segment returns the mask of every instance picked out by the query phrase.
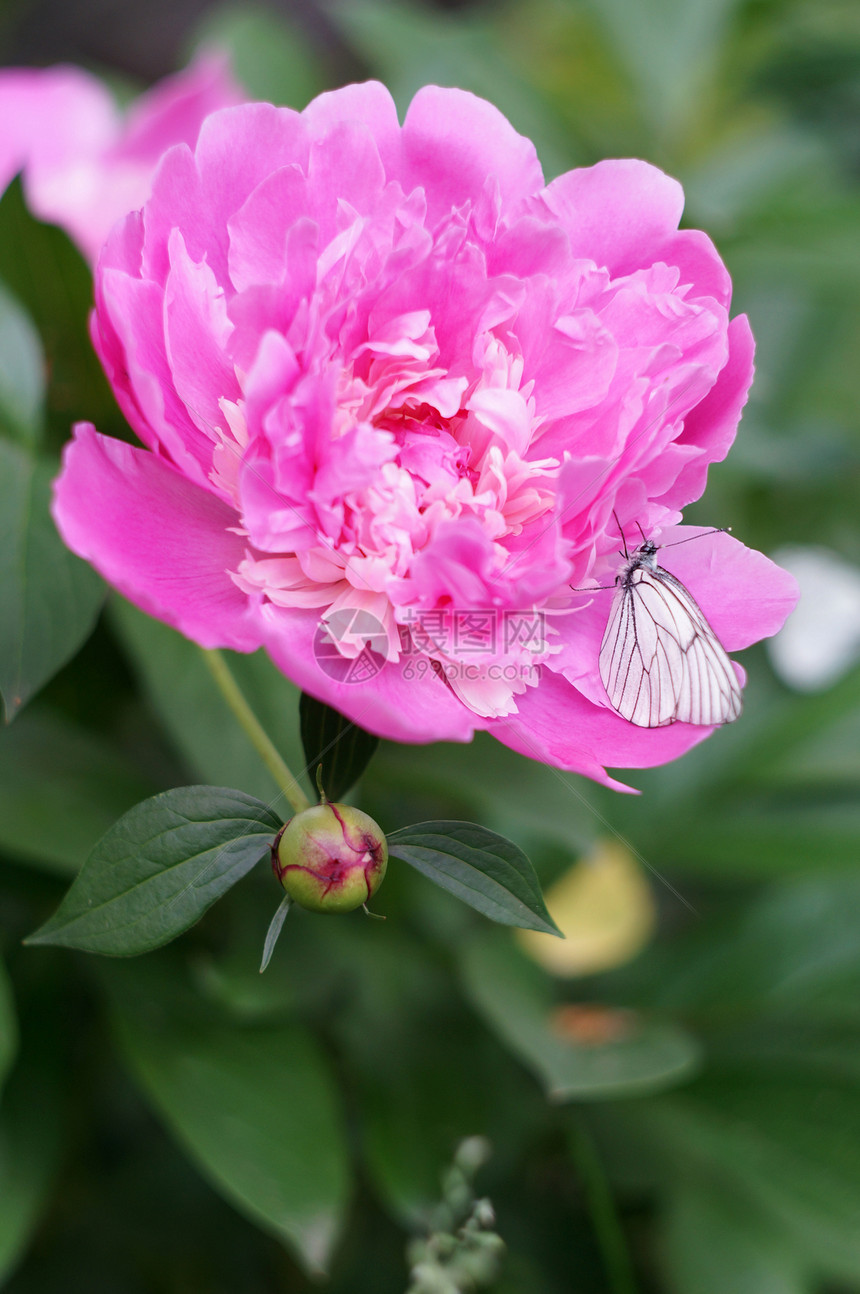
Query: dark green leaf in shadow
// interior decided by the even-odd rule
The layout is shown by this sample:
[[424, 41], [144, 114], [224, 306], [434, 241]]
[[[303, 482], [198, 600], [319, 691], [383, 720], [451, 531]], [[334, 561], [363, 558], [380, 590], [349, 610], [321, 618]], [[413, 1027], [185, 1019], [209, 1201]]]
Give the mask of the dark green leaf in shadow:
[[309, 1033], [297, 1023], [251, 1026], [212, 1017], [201, 1000], [184, 1011], [177, 990], [182, 971], [161, 961], [112, 969], [105, 981], [113, 1001], [115, 1026], [123, 1052], [141, 1087], [207, 1178], [243, 1213], [288, 1244], [313, 1274], [324, 1272], [342, 1225], [349, 1183], [344, 1136], [334, 1085], [322, 1055]]
[[18, 1045], [18, 1028], [12, 987], [3, 963], [0, 961], [0, 1089], [16, 1056]]
[[740, 1198], [732, 1186], [703, 1174], [685, 1174], [671, 1195], [663, 1221], [660, 1250], [672, 1290], [679, 1294], [797, 1294], [811, 1294], [819, 1287], [793, 1246], [791, 1234], [748, 1199]]
[[782, 1064], [760, 1070], [739, 1063], [729, 1066], [714, 1066], [684, 1092], [618, 1107], [618, 1130], [639, 1144], [640, 1153], [653, 1154], [662, 1164], [667, 1182], [674, 1184], [691, 1169], [717, 1175], [740, 1200], [750, 1199], [792, 1237], [792, 1245], [821, 1271], [854, 1282], [860, 1277], [860, 1121], [856, 1077], [824, 1077], [818, 1072], [803, 1073]]
[[787, 873], [833, 866], [851, 866], [857, 863], [860, 834], [860, 800], [853, 789], [843, 793], [838, 790], [830, 794], [802, 794], [795, 790], [765, 794], [737, 793], [730, 798], [731, 812], [715, 796], [710, 804], [690, 806], [684, 816], [673, 821], [671, 833], [663, 829], [659, 835], [643, 832], [638, 842], [646, 856], [661, 854], [674, 875], [695, 875], [699, 873], [723, 880], [761, 880]]
[[528, 858], [514, 843], [476, 824], [465, 822], [441, 821], [420, 823], [396, 831], [388, 837], [389, 851], [441, 887], [495, 922], [558, 935], [559, 931], [546, 909], [538, 879]]
[[58, 468], [51, 461], [34, 459], [18, 446], [0, 440], [0, 687], [8, 723], [24, 703], [76, 652], [92, 629], [102, 601], [104, 586], [96, 573], [63, 545], [49, 512], [50, 483]]
[[92, 345], [87, 324], [93, 296], [91, 268], [61, 228], [40, 222], [29, 212], [19, 177], [0, 195], [0, 277], [26, 309], [39, 331], [50, 377], [46, 392], [49, 429], [58, 445], [68, 437], [70, 425], [83, 414], [103, 432], [125, 436], [129, 434]]
[[[426, 1224], [438, 1199], [440, 1179], [459, 1140], [481, 1133], [492, 1141], [494, 1169], [519, 1172], [524, 1148], [546, 1115], [542, 1095], [530, 1076], [476, 1020], [435, 949], [416, 938], [415, 930], [399, 919], [376, 925], [363, 920], [307, 923], [307, 936], [300, 916], [284, 951], [286, 980], [306, 1009], [310, 996], [328, 977], [329, 988], [319, 1007], [346, 1071], [366, 1168], [380, 1197], [397, 1218], [412, 1227]], [[404, 872], [404, 878], [424, 890], [421, 880]]]
[[29, 316], [5, 286], [0, 282], [0, 431], [30, 448], [35, 447], [42, 433], [44, 419], [45, 363], [39, 335]]
[[[362, 792], [362, 802], [379, 821], [389, 821], [394, 826], [425, 818], [473, 818], [498, 834], [517, 840], [527, 854], [551, 844], [562, 849], [566, 857], [578, 856], [592, 845], [601, 825], [582, 797], [578, 783], [569, 780], [572, 776], [525, 758], [486, 733], [478, 732], [471, 743], [437, 743], [421, 746], [383, 742], [374, 763], [374, 776]], [[404, 806], [411, 806], [405, 817]], [[418, 796], [417, 808], [411, 808]]]
[[[753, 785], [776, 786], [788, 782], [814, 779], [814, 765], [810, 766], [809, 752], [818, 744], [821, 754], [827, 754], [827, 740], [831, 733], [840, 729], [847, 717], [860, 714], [860, 669], [855, 668], [830, 687], [818, 693], [804, 696], [786, 695], [763, 716], [754, 730], [736, 750], [732, 762], [722, 771], [721, 783], [734, 788]], [[844, 752], [848, 762], [842, 761], [842, 779], [856, 772], [856, 748]]]
[[0, 1109], [0, 1280], [3, 1284], [21, 1259], [45, 1207], [52, 1186], [62, 1147], [62, 1117], [64, 1096], [61, 1083], [63, 1070], [54, 1054], [38, 1055], [32, 1046], [26, 1046], [4, 1089]]
[[359, 1092], [365, 1162], [377, 1190], [398, 1218], [410, 1226], [428, 1222], [452, 1148], [466, 1136], [485, 1134], [493, 1145], [495, 1166], [513, 1169], [541, 1118], [541, 1096], [528, 1077], [485, 1031], [476, 1031], [472, 1013], [458, 1011], [421, 1018], [421, 1025], [402, 1030], [397, 1047], [388, 1050], [387, 1083], [380, 1084], [378, 1062], [366, 1061]]
[[141, 800], [159, 791], [126, 757], [99, 736], [83, 729], [36, 703], [8, 727], [0, 730], [0, 849], [17, 859], [66, 875], [78, 871], [97, 842], [119, 818]]
[[198, 920], [206, 910], [262, 858], [282, 823], [267, 806], [242, 792], [225, 788], [187, 787], [166, 791], [136, 806], [114, 825], [97, 845], [52, 918], [26, 941], [32, 944], [56, 944], [114, 956], [129, 956], [147, 952], [175, 938]]
[[686, 936], [656, 953], [660, 974], [646, 1000], [651, 1007], [662, 1011], [681, 1012], [717, 1022], [766, 1013], [780, 1019], [818, 1023], [844, 1021], [860, 1023], [860, 1005], [857, 988], [860, 977], [860, 945], [856, 918], [860, 907], [860, 878], [855, 871], [839, 871], [794, 878], [772, 885], [730, 915], [703, 921]]
[[195, 32], [194, 44], [198, 49], [214, 47], [229, 50], [234, 74], [251, 98], [302, 109], [313, 96], [328, 88], [329, 81], [309, 40], [305, 38], [297, 21], [298, 13], [288, 21], [272, 10], [237, 4], [209, 9], [202, 24]]
[[[227, 705], [208, 668], [199, 647], [168, 626], [148, 616], [116, 596], [108, 602], [111, 621], [152, 704], [177, 750], [184, 756], [194, 776], [213, 785], [232, 785], [267, 802], [281, 802], [280, 790]], [[262, 652], [245, 655], [226, 651], [222, 653], [250, 705], [292, 770], [300, 770], [303, 765], [298, 714], [300, 692]]]
[[629, 1096], [654, 1091], [686, 1081], [697, 1068], [699, 1049], [695, 1040], [673, 1024], [653, 1021], [633, 1013], [604, 1009], [605, 1039], [569, 1028], [564, 1006], [555, 1005], [550, 978], [520, 952], [509, 939], [499, 934], [474, 939], [464, 951], [461, 965], [464, 987], [479, 1012], [499, 1037], [537, 1073], [553, 1100], [598, 1100]]
[[361, 777], [379, 744], [379, 738], [367, 732], [323, 702], [303, 693], [300, 700], [301, 735], [306, 764], [313, 782], [317, 782], [317, 769], [327, 799], [332, 802], [339, 801]]

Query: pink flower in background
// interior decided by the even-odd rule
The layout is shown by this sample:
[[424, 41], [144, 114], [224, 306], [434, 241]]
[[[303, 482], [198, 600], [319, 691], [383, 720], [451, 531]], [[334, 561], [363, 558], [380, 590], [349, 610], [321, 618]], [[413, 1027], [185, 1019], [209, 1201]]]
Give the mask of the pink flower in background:
[[[619, 565], [616, 514], [631, 542], [643, 532], [666, 544], [694, 531], [677, 529], [683, 507], [703, 492], [709, 463], [722, 459], [731, 445], [752, 375], [752, 339], [745, 317], [729, 321], [730, 278], [705, 234], [677, 229], [683, 196], [679, 184], [642, 161], [608, 161], [544, 184], [534, 149], [492, 105], [458, 90], [427, 87], [416, 95], [402, 128], [387, 90], [371, 83], [322, 95], [301, 114], [257, 103], [215, 113], [204, 123], [195, 151], [179, 144], [162, 159], [147, 206], [114, 230], [98, 263], [93, 338], [121, 405], [146, 449], [136, 449], [79, 426], [57, 485], [55, 515], [66, 542], [138, 605], [204, 645], [266, 650], [291, 679], [370, 730], [402, 741], [465, 740], [482, 728], [523, 753], [613, 784], [603, 767], [646, 767], [676, 757], [710, 730], [682, 723], [655, 729], [635, 728], [611, 709], [598, 675], [598, 651], [612, 595], [575, 592], [585, 582], [611, 583]], [[767, 559], [725, 534], [710, 534], [673, 551], [666, 563], [689, 587], [730, 652], [777, 631], [794, 602], [794, 581]], [[368, 635], [375, 669], [337, 671], [361, 659]]]
[[122, 112], [107, 87], [95, 77], [71, 65], [42, 69], [5, 69], [0, 72], [0, 192], [22, 170], [26, 201], [36, 217], [64, 228], [89, 261], [94, 262], [111, 226], [126, 213], [142, 206], [149, 194], [156, 163], [169, 146], [181, 142], [194, 145], [203, 119], [215, 109], [239, 102], [245, 97], [231, 76], [227, 58], [212, 54], [199, 57], [190, 67], [156, 85]]

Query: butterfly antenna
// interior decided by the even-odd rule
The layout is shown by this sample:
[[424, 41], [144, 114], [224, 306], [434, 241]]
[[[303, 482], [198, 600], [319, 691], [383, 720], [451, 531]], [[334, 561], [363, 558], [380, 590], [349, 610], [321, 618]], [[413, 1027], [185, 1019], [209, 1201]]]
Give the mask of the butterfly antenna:
[[618, 517], [617, 513], [614, 508], [612, 514], [613, 515], [621, 537], [623, 546], [623, 550], [622, 555], [629, 561], [629, 554], [626, 542], [626, 538], [622, 527]]
[[694, 536], [690, 536], [683, 540], [663, 545], [659, 545], [660, 548], [679, 546], [683, 544], [697, 540], [712, 534], [721, 533], [731, 533], [731, 527], [716, 527]]

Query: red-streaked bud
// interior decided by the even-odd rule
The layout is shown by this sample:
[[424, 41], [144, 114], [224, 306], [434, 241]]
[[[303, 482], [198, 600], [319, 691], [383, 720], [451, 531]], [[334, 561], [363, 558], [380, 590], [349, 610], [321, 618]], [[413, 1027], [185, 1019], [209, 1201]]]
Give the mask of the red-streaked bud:
[[348, 805], [323, 803], [298, 813], [283, 829], [272, 850], [273, 871], [288, 895], [302, 907], [320, 913], [342, 913], [351, 911], [366, 903], [374, 894], [383, 880], [387, 866], [388, 850], [385, 835], [376, 822], [366, 814]]

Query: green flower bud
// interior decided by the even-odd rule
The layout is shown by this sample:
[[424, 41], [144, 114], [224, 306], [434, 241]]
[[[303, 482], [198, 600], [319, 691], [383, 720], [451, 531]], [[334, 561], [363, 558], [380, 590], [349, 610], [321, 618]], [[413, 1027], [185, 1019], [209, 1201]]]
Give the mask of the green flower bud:
[[362, 906], [373, 896], [384, 878], [388, 859], [388, 850], [385, 836], [378, 824], [366, 814], [348, 805], [323, 803], [298, 813], [283, 829], [272, 848], [273, 871], [288, 895], [302, 907], [320, 913], [345, 913]]

